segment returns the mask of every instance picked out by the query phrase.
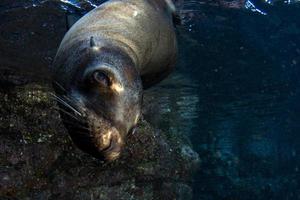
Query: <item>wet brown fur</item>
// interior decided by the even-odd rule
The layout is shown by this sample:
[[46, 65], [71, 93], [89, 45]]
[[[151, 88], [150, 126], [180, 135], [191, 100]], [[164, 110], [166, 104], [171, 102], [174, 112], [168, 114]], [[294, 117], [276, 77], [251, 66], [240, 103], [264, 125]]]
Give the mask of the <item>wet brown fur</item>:
[[[172, 14], [169, 10], [164, 0], [112, 0], [105, 3], [88, 13], [76, 23], [72, 27], [65, 36], [58, 50], [53, 67], [54, 80], [60, 84], [72, 99], [82, 101], [80, 105], [76, 103], [73, 105], [85, 116], [90, 132], [86, 136], [91, 138], [91, 145], [94, 145], [96, 149], [93, 154], [95, 155], [98, 148], [99, 154], [104, 149], [103, 144], [98, 142], [106, 137], [107, 132], [111, 132], [114, 145], [109, 148], [110, 152], [107, 151], [103, 153], [107, 160], [112, 160], [116, 158], [123, 144], [128, 131], [136, 124], [136, 118], [141, 114], [142, 88], [147, 88], [160, 81], [168, 75], [173, 69], [177, 53], [177, 43], [172, 21]], [[88, 66], [96, 65], [107, 62], [117, 77], [114, 81], [121, 86], [124, 91], [112, 90], [112, 87], [107, 89], [93, 90], [79, 81]], [[73, 139], [77, 144], [81, 142], [81, 139], [76, 138], [78, 133], [74, 130], [69, 131]], [[85, 95], [85, 89], [95, 91], [94, 94]], [[63, 115], [64, 121], [69, 120], [67, 116]], [[93, 38], [92, 43], [97, 46], [91, 47], [91, 38]], [[80, 147], [88, 152], [90, 148]], [[78, 88], [82, 88], [80, 92]]]

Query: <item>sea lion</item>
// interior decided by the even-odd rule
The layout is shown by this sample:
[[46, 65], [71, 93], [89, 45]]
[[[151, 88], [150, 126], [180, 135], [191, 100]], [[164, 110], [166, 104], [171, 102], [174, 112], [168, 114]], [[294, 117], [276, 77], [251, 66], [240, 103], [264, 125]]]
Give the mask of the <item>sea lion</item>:
[[80, 149], [100, 159], [111, 161], [119, 157], [127, 135], [135, 130], [136, 125], [141, 115], [141, 107], [143, 90], [164, 79], [173, 69], [177, 53], [177, 43], [173, 24], [174, 6], [170, 0], [110, 0], [91, 11], [74, 24], [64, 37], [61, 43], [52, 66], [55, 95], [60, 107], [60, 112], [64, 123], [71, 137]]

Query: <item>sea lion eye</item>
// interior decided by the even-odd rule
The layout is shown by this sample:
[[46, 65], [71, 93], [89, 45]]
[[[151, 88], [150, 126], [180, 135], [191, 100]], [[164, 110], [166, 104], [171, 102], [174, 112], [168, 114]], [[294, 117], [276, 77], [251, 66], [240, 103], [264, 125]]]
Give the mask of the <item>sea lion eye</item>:
[[104, 86], [109, 86], [110, 84], [110, 80], [108, 76], [104, 73], [100, 71], [95, 71], [92, 76], [92, 77], [95, 82], [100, 84]]

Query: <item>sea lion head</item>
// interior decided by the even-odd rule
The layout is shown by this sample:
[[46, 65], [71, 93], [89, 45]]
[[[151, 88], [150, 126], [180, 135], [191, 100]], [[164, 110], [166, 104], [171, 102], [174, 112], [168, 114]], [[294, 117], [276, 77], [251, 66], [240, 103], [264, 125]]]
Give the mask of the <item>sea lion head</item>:
[[84, 151], [100, 159], [110, 161], [118, 158], [124, 145], [127, 135], [134, 131], [137, 123], [140, 117], [142, 97], [142, 83], [138, 72], [132, 60], [125, 51], [118, 47], [103, 41], [98, 41], [99, 45], [95, 44], [97, 40], [92, 37], [75, 44], [62, 44], [56, 56], [53, 69], [54, 69], [53, 82], [56, 97], [62, 119], [71, 137], [76, 145]]

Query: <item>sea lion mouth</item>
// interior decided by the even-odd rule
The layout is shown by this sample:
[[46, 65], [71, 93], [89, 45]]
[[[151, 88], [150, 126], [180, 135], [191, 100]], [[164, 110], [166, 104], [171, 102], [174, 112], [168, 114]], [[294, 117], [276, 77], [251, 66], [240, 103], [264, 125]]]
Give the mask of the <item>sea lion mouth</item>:
[[104, 159], [107, 161], [112, 161], [117, 159], [120, 155], [122, 148], [124, 144], [123, 140], [120, 134], [117, 130], [116, 128], [112, 127], [107, 131], [103, 132], [103, 131], [99, 133], [99, 132], [95, 134], [94, 139], [94, 143], [99, 153], [103, 155]]
[[69, 133], [73, 141], [79, 149], [101, 160], [108, 161], [108, 162], [113, 161], [119, 158], [124, 145], [124, 138], [126, 134], [112, 124], [112, 121], [98, 113], [98, 114], [87, 107], [81, 104], [81, 101], [76, 101], [75, 97], [69, 96], [61, 96], [55, 95], [55, 99], [57, 100], [59, 108], [58, 109], [62, 118], [63, 122]]

